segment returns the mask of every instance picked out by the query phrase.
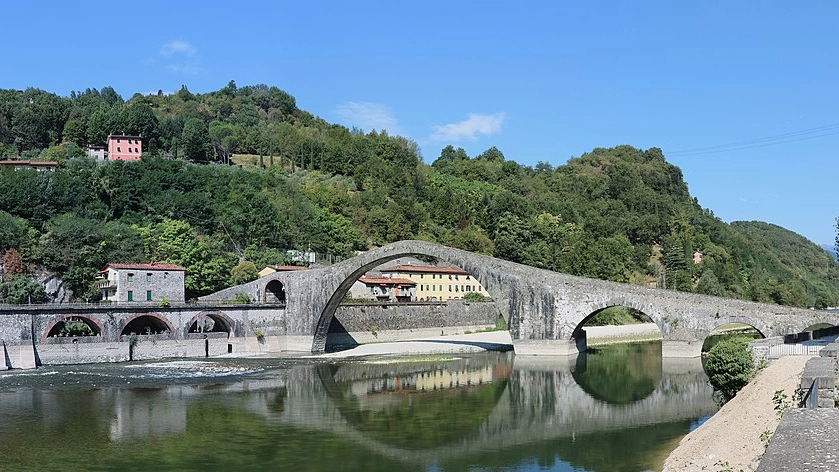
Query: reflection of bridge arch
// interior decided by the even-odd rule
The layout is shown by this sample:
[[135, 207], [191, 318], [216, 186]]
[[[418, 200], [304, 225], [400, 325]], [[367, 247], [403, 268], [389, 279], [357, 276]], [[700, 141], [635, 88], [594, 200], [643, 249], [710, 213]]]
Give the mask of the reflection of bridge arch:
[[140, 313], [132, 315], [124, 320], [120, 332], [120, 336], [134, 334], [155, 334], [165, 332], [174, 333], [174, 327], [168, 319], [157, 313], [149, 312], [147, 313]]
[[438, 445], [428, 448], [404, 447], [371, 434], [347, 419], [339, 404], [345, 392], [336, 380], [344, 376], [342, 367], [319, 365], [289, 372], [282, 410], [275, 410], [269, 405], [260, 411], [281, 422], [310, 431], [314, 430], [344, 436], [383, 456], [404, 463], [439, 464], [448, 460], [470, 454], [484, 454], [488, 451], [506, 451], [531, 444], [590, 434], [597, 435], [619, 428], [637, 428], [643, 425], [672, 424], [678, 421], [684, 422], [684, 435], [691, 421], [715, 413], [718, 408], [712, 397], [712, 390], [702, 370], [700, 359], [663, 359], [662, 380], [654, 391], [643, 400], [617, 405], [594, 399], [576, 383], [568, 369], [557, 367], [557, 359], [538, 357], [514, 357], [512, 370], [502, 392], [490, 413], [481, 417], [480, 425], [475, 434], [452, 443]]
[[95, 317], [85, 314], [68, 314], [57, 317], [48, 324], [44, 330], [41, 339], [42, 343], [46, 342], [47, 338], [57, 336], [66, 321], [73, 319], [77, 319], [85, 323], [90, 328], [94, 335], [101, 335], [104, 330], [102, 323]]
[[[208, 311], [204, 312], [201, 312], [191, 318], [186, 327], [186, 333], [207, 332], [226, 332], [231, 336], [234, 332], [235, 322], [227, 315], [220, 311]], [[212, 319], [212, 328], [208, 330], [200, 330], [199, 323], [206, 318]]]

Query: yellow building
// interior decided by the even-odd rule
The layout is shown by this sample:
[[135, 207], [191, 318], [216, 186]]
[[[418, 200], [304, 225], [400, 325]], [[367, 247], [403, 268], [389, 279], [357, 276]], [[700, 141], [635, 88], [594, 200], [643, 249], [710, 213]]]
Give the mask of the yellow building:
[[408, 279], [416, 283], [416, 301], [445, 301], [453, 299], [461, 299], [468, 293], [475, 292], [486, 297], [490, 296], [476, 279], [463, 270], [455, 267], [446, 267], [411, 265], [399, 265], [389, 268], [381, 269], [380, 272], [389, 276]]
[[276, 272], [291, 271], [306, 270], [308, 267], [283, 265], [284, 266], [273, 265], [269, 265], [257, 273], [260, 278]]

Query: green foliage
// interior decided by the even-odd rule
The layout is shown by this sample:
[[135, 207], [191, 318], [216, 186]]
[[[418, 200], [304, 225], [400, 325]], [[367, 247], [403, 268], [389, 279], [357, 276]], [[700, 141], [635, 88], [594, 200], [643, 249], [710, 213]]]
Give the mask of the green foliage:
[[94, 335], [93, 330], [83, 321], [78, 319], [70, 318], [63, 321], [61, 329], [60, 328], [58, 336], [90, 336]]
[[591, 326], [618, 325], [645, 323], [653, 322], [650, 318], [642, 312], [625, 306], [610, 306], [598, 312], [592, 317], [586, 321], [586, 325]]
[[15, 276], [6, 276], [0, 286], [0, 297], [4, 303], [15, 304], [39, 304], [48, 302], [48, 297], [40, 283], [27, 276], [21, 275]]
[[[820, 308], [839, 305], [839, 265], [808, 241], [781, 228], [754, 222], [724, 223], [690, 197], [680, 169], [668, 163], [659, 148], [640, 150], [627, 145], [595, 149], [558, 166], [542, 162], [533, 167], [521, 166], [494, 147], [471, 157], [461, 148], [445, 147], [431, 166], [423, 164], [417, 144], [406, 138], [336, 126], [297, 108], [295, 98], [276, 87], [261, 84], [239, 87], [233, 81], [218, 91], [195, 95], [184, 86], [175, 94], [135, 94], [126, 101], [110, 87], [73, 91], [67, 99], [38, 89], [0, 90], [0, 155], [57, 160], [63, 165], [54, 173], [0, 171], [0, 250], [17, 248], [26, 264], [42, 264], [62, 275], [80, 299], [95, 300], [90, 281], [105, 262], [164, 261], [187, 264], [188, 296], [198, 296], [231, 283], [230, 272], [237, 260], [250, 260], [258, 267], [283, 263], [286, 249], [310, 250], [342, 257], [400, 239], [417, 238], [570, 274], [643, 285], [655, 281], [659, 287], [775, 303]], [[144, 136], [143, 161], [97, 164], [79, 156], [85, 144], [104, 144], [107, 135], [115, 129]], [[177, 234], [177, 245], [138, 243], [140, 227], [152, 235], [169, 222], [185, 223], [190, 230]], [[235, 154], [254, 157], [237, 162], [242, 168], [225, 165], [193, 165], [188, 162], [230, 164]], [[696, 251], [705, 255], [701, 263], [692, 263]]]
[[477, 302], [490, 300], [490, 297], [488, 297], [480, 293], [476, 292], [467, 292], [462, 298], [466, 301], [477, 301]]
[[258, 271], [253, 262], [247, 261], [242, 261], [231, 269], [231, 283], [234, 285], [239, 285], [254, 280], [258, 277]]
[[752, 357], [751, 348], [747, 345], [752, 339], [745, 337], [735, 337], [720, 341], [709, 351], [705, 361], [705, 369], [708, 374], [711, 384], [728, 398], [732, 397], [744, 386], [750, 381], [754, 368], [754, 362]]
[[231, 300], [231, 303], [238, 304], [248, 304], [252, 303], [252, 301], [251, 297], [247, 294], [243, 292], [239, 292], [235, 294]]

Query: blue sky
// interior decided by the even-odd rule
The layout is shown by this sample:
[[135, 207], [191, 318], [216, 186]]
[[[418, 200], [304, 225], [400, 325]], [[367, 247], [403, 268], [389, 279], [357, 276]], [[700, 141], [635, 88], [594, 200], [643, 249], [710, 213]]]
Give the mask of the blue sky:
[[[17, 2], [4, 5], [0, 28], [5, 46], [0, 57], [0, 88], [36, 87], [65, 96], [72, 90], [112, 85], [126, 99], [135, 93], [175, 92], [183, 84], [196, 93], [218, 90], [234, 79], [238, 85], [272, 84], [294, 95], [300, 107], [333, 122], [365, 129], [384, 129], [416, 140], [429, 164], [446, 144], [464, 147], [471, 156], [496, 145], [508, 159], [532, 166], [541, 160], [557, 166], [594, 148], [627, 144], [640, 148], [661, 147], [668, 161], [680, 167], [692, 195], [724, 221], [762, 220], [788, 228], [819, 244], [834, 243], [837, 217], [834, 157], [839, 144], [839, 34], [835, 26], [839, 2], [742, 1], [738, 2], [555, 1], [545, 2], [446, 1], [400, 2], [144, 2], [44, 2], [35, 7]], [[118, 19], [109, 27], [108, 16]]]

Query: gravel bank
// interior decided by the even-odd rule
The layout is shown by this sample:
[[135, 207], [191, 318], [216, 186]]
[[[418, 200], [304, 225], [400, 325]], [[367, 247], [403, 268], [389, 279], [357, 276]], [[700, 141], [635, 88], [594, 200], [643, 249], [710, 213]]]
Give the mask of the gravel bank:
[[772, 402], [775, 391], [783, 389], [788, 398], [792, 398], [794, 391], [800, 384], [801, 373], [809, 356], [787, 356], [774, 361], [760, 373], [715, 415], [681, 440], [678, 447], [668, 456], [663, 467], [664, 472], [740, 470], [747, 471], [756, 470], [767, 443], [761, 440], [761, 436], [765, 431], [774, 432], [780, 420]]

